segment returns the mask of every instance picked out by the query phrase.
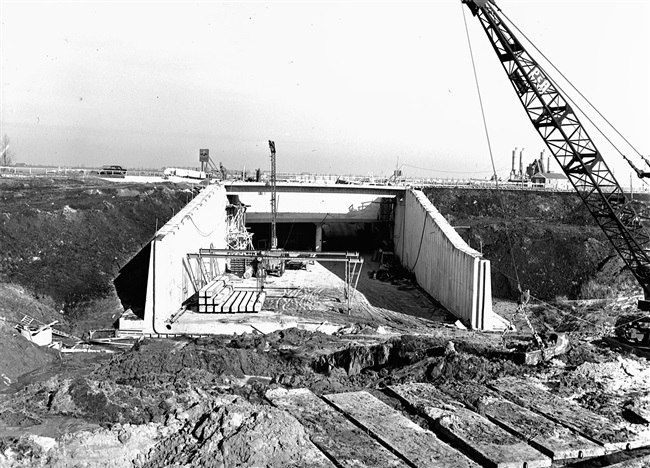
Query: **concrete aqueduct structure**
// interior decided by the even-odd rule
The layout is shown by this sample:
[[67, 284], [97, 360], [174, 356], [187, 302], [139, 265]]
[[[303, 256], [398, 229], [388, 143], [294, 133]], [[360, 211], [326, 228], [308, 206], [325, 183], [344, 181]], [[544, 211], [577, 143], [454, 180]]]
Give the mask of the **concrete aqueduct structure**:
[[[414, 273], [419, 285], [468, 326], [478, 330], [491, 330], [503, 326], [502, 320], [493, 313], [489, 262], [478, 252], [469, 247], [420, 191], [396, 187], [356, 186], [318, 186], [314, 184], [300, 184], [298, 188], [279, 184], [278, 191], [281, 202], [278, 218], [280, 222], [290, 219], [316, 224], [314, 231], [313, 251], [322, 249], [322, 226], [325, 220], [329, 223], [372, 222], [378, 219], [380, 205], [388, 200], [394, 203], [394, 222], [392, 231], [395, 253], [402, 265]], [[217, 314], [189, 314], [194, 318], [183, 317], [170, 326], [169, 319], [180, 311], [184, 302], [195, 292], [188, 280], [191, 276], [201, 274], [198, 267], [188, 262], [188, 255], [206, 248], [225, 248], [226, 242], [228, 193], [238, 196], [242, 203], [249, 205], [247, 218], [259, 223], [268, 220], [270, 215], [268, 188], [241, 184], [228, 190], [222, 185], [212, 184], [204, 189], [183, 209], [161, 228], [137, 257], [141, 276], [147, 276], [137, 283], [146, 288], [146, 294], [133, 294], [123, 302], [125, 306], [140, 310], [139, 320], [120, 319], [120, 330], [142, 331], [146, 335], [162, 336], [184, 334], [199, 335], [247, 331], [246, 327], [215, 325]], [[127, 263], [120, 275], [128, 279], [135, 276]], [[224, 260], [220, 259], [208, 266], [223, 271]], [[258, 314], [237, 314], [239, 322], [247, 315], [253, 316]], [[274, 314], [268, 311], [261, 314]]]

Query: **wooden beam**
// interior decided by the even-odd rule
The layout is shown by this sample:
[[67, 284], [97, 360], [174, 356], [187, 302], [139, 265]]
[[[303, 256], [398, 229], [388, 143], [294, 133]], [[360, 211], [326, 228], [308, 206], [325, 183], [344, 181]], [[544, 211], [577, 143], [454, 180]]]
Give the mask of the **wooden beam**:
[[575, 431], [611, 451], [628, 449], [640, 447], [650, 444], [650, 440], [647, 435], [643, 436], [629, 428], [618, 427], [610, 420], [569, 401], [519, 379], [509, 377], [497, 380], [490, 385], [494, 390], [498, 391], [501, 395], [519, 405], [534, 411]]
[[535, 468], [551, 466], [551, 459], [482, 416], [467, 409], [460, 403], [429, 384], [415, 383], [396, 386], [388, 386], [389, 390], [431, 421], [435, 430], [481, 463], [495, 468]]
[[530, 410], [522, 407], [502, 397], [497, 393], [481, 385], [473, 384], [469, 386], [452, 388], [444, 387], [444, 392], [467, 405], [472, 406], [491, 421], [525, 440], [529, 444], [545, 454], [556, 460], [601, 456], [606, 452], [604, 447], [589, 440], [573, 431]]
[[289, 390], [278, 388], [267, 391], [266, 398], [277, 407], [285, 410], [295, 417], [306, 429], [312, 442], [320, 449], [336, 462], [338, 466], [346, 468], [401, 467], [405, 468], [409, 466], [381, 445], [337, 411], [307, 389], [297, 389]]
[[389, 446], [397, 453], [407, 460], [414, 467], [462, 468], [479, 467], [476, 463], [438, 439], [433, 433], [423, 428], [365, 391], [327, 395], [323, 397], [385, 444]]

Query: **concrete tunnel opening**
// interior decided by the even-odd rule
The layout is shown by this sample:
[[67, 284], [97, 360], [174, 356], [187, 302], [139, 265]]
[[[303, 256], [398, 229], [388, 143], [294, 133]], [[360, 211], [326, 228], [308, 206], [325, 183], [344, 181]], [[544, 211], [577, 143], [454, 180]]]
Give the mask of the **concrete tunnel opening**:
[[[279, 247], [287, 251], [318, 252], [355, 252], [368, 259], [375, 258], [379, 250], [388, 253], [401, 268], [405, 269], [427, 295], [473, 329], [492, 329], [496, 322], [491, 309], [491, 287], [489, 262], [466, 244], [421, 192], [411, 190], [402, 195], [355, 192], [351, 195], [349, 187], [339, 191], [333, 186], [330, 193], [310, 193], [308, 188], [301, 187], [291, 194], [292, 200], [284, 193], [280, 198], [289, 211], [278, 211], [277, 234]], [[235, 200], [246, 206], [245, 231], [251, 235], [252, 248], [258, 252], [270, 248], [271, 229], [268, 193], [261, 191], [235, 194], [227, 193], [224, 187], [216, 185], [208, 188], [158, 231], [154, 239], [121, 269], [114, 283], [123, 306], [144, 322], [143, 329], [155, 335], [170, 333], [169, 318], [175, 316], [191, 295], [200, 292], [188, 286], [188, 278], [193, 276], [187, 263], [190, 257], [203, 249], [225, 249], [229, 209]], [[173, 333], [196, 333], [205, 329], [195, 323], [193, 327], [180, 327], [175, 324]], [[346, 276], [343, 269], [322, 265], [343, 280]], [[227, 272], [224, 258], [217, 270]], [[197, 266], [194, 275], [198, 278], [202, 267]], [[362, 275], [367, 275], [373, 266], [368, 265]]]
[[[277, 223], [278, 246], [286, 250], [334, 252], [332, 251], [357, 251], [363, 254], [369, 254], [380, 248], [385, 250], [392, 245], [393, 222], [377, 223], [358, 223], [354, 222], [326, 223], [319, 225], [315, 223], [295, 222], [297, 223]], [[270, 246], [271, 232], [271, 223], [251, 223], [246, 225], [253, 236], [253, 246], [257, 249], [264, 250]], [[320, 227], [321, 233], [320, 243], [317, 235], [317, 231]]]

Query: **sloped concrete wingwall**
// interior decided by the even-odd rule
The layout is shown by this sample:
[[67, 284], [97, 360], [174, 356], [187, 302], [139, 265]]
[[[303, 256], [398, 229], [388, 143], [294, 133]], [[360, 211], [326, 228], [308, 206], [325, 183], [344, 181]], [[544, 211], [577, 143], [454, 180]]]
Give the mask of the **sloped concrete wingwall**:
[[[218, 185], [212, 185], [207, 187], [158, 231], [151, 245], [151, 249], [144, 318], [144, 333], [160, 334], [171, 333], [165, 325], [170, 316], [181, 308], [183, 302], [194, 293], [193, 287], [188, 287], [187, 275], [188, 263], [186, 257], [188, 253], [198, 253], [200, 248], [226, 248], [226, 206], [228, 202], [225, 188]], [[200, 333], [200, 330], [185, 330], [184, 333]]]
[[397, 202], [395, 217], [395, 251], [404, 267], [414, 272], [419, 285], [451, 312], [474, 329], [483, 330], [492, 330], [496, 324], [492, 309], [492, 298], [490, 272], [490, 262], [482, 258], [481, 254], [468, 246], [421, 191], [408, 190], [403, 200]]

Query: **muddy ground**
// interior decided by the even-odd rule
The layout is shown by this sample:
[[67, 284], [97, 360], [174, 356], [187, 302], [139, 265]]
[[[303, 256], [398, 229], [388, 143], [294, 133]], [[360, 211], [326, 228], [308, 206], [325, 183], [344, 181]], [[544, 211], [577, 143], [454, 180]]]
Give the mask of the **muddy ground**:
[[[190, 199], [197, 188], [168, 184], [118, 184], [97, 179], [0, 179], [0, 356], [0, 466], [262, 466], [319, 466], [320, 460], [303, 427], [294, 418], [270, 405], [263, 395], [270, 387], [308, 388], [318, 395], [364, 389], [426, 426], [384, 390], [388, 385], [412, 382], [430, 382], [441, 388], [468, 389], [504, 376], [523, 376], [620, 424], [647, 426], [637, 415], [649, 407], [650, 366], [642, 355], [613, 345], [604, 338], [615, 334], [615, 322], [632, 314], [637, 290], [574, 195], [522, 192], [498, 194], [482, 190], [434, 190], [427, 194], [454, 225], [470, 226], [462, 235], [493, 262], [495, 291], [501, 297], [495, 307], [508, 316], [515, 307], [510, 300], [517, 278], [539, 299], [530, 306], [531, 321], [542, 331], [561, 330], [569, 334], [571, 346], [567, 353], [539, 366], [522, 366], [503, 352], [509, 347], [529, 345], [524, 326], [504, 342], [500, 335], [460, 330], [442, 321], [423, 328], [405, 326], [400, 336], [386, 336], [364, 316], [363, 326], [334, 335], [291, 329], [266, 335], [222, 336], [196, 339], [142, 340], [126, 351], [111, 355], [63, 355], [36, 347], [16, 335], [13, 327], [25, 312], [47, 323], [58, 319], [60, 327], [73, 334], [110, 326], [122, 309], [112, 284], [120, 266], [137, 253], [157, 229]], [[406, 275], [390, 287], [404, 286]], [[616, 460], [600, 461], [590, 466], [603, 466]], [[449, 352], [450, 340], [456, 352]]]

